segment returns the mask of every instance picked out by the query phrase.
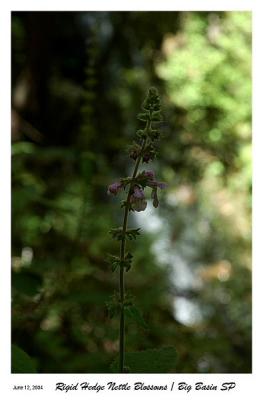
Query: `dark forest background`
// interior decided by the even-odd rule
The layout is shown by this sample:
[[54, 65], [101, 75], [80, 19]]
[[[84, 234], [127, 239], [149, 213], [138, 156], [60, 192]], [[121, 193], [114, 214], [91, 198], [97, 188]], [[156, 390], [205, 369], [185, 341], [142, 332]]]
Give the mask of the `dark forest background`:
[[108, 317], [106, 303], [118, 286], [117, 273], [112, 273], [105, 260], [107, 253], [118, 253], [118, 243], [113, 241], [108, 233], [111, 228], [120, 225], [122, 213], [118, 199], [107, 196], [107, 186], [120, 177], [129, 175], [132, 162], [126, 150], [134, 139], [136, 130], [141, 126], [136, 117], [149, 86], [157, 86], [162, 99], [164, 119], [158, 158], [148, 169], [154, 168], [159, 179], [168, 183], [168, 188], [161, 193], [160, 206], [156, 211], [149, 203], [145, 213], [134, 213], [130, 224], [142, 227], [143, 234], [131, 245], [135, 256], [134, 266], [127, 276], [127, 288], [134, 297], [147, 326], [138, 319], [127, 321], [127, 352], [172, 346], [176, 348], [177, 360], [169, 370], [180, 373], [236, 373], [251, 372], [251, 33], [251, 14], [243, 12], [12, 12], [12, 312], [13, 372], [68, 373], [110, 372], [110, 366], [118, 351], [118, 319]]

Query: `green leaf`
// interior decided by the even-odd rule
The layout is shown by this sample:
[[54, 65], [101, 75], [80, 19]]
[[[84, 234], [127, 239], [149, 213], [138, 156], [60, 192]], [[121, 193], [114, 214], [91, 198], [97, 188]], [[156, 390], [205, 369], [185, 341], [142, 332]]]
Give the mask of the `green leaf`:
[[126, 270], [127, 273], [131, 268], [131, 265], [133, 256], [132, 254], [128, 252], [125, 256], [125, 258], [123, 262], [123, 266]]
[[145, 329], [149, 328], [148, 327], [139, 309], [134, 305], [130, 305], [130, 306], [125, 307], [125, 315], [130, 318], [137, 322], [139, 325]]
[[126, 187], [126, 186], [132, 182], [134, 180], [130, 177], [125, 177], [127, 178], [121, 178], [120, 181], [123, 186], [124, 186], [125, 189]]
[[110, 318], [113, 318], [114, 316], [119, 314], [121, 307], [120, 299], [118, 293], [114, 293], [110, 298], [110, 299], [107, 303], [106, 301], [106, 305], [108, 312]]
[[136, 131], [136, 134], [138, 137], [143, 139], [147, 137], [147, 134], [145, 130], [140, 130]]
[[133, 257], [131, 253], [127, 253], [124, 258], [124, 260], [121, 260], [120, 257], [109, 254], [108, 254], [107, 258], [107, 262], [111, 265], [111, 268], [113, 272], [119, 267], [121, 266], [126, 269], [126, 271], [130, 270], [131, 266], [132, 259]]
[[[171, 346], [158, 349], [151, 349], [143, 351], [126, 353], [125, 356], [125, 363], [130, 369], [130, 373], [164, 373], [175, 372], [176, 363], [177, 357], [177, 353], [174, 347]], [[111, 368], [112, 372], [118, 372], [118, 358], [112, 363]]]
[[126, 230], [126, 231], [127, 232], [123, 233], [123, 228], [121, 227], [117, 228], [115, 228], [110, 230], [109, 233], [112, 235], [113, 239], [120, 240], [122, 240], [125, 234], [130, 241], [131, 240], [136, 239], [136, 237], [140, 234], [139, 230], [142, 228], [130, 229]]
[[152, 121], [162, 121], [163, 119], [162, 115], [160, 111], [153, 111], [151, 118]]
[[160, 132], [156, 131], [158, 130], [153, 129], [149, 129], [148, 133], [148, 137], [149, 136], [151, 140], [155, 140], [159, 139], [160, 135]]
[[12, 355], [12, 373], [36, 373], [35, 363], [32, 359], [26, 352], [16, 345], [12, 345], [11, 351]]
[[121, 262], [119, 257], [117, 256], [113, 256], [115, 255], [108, 254], [107, 258], [107, 262], [111, 265], [112, 272], [113, 272], [119, 267]]
[[150, 116], [149, 113], [139, 113], [137, 116], [137, 118], [141, 121], [148, 121]]
[[111, 266], [112, 272], [114, 272], [117, 268], [122, 266], [124, 268], [128, 271], [131, 269], [131, 265], [132, 259], [133, 257], [131, 253], [127, 253], [124, 258], [124, 260], [121, 260], [120, 257], [112, 255], [113, 254], [108, 254], [107, 261]]
[[110, 230], [109, 232], [112, 236], [112, 238], [118, 240], [122, 240], [123, 236], [123, 228], [121, 227], [117, 228], [115, 228]]
[[134, 241], [139, 234], [140, 236], [140, 232], [139, 232], [141, 228], [137, 228], [135, 229], [128, 229], [126, 232], [127, 237], [129, 240], [133, 240], [134, 238]]

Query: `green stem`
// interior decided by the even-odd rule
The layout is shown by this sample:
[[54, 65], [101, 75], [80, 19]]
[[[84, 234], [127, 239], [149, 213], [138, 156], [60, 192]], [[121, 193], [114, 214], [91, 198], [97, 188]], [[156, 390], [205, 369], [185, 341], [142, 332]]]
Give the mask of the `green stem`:
[[[120, 246], [120, 258], [121, 262], [119, 280], [119, 288], [121, 308], [120, 315], [119, 338], [119, 369], [120, 373], [124, 373], [125, 351], [125, 326], [124, 303], [125, 295], [124, 272], [124, 268], [122, 262], [125, 258], [126, 236], [125, 234], [127, 229], [128, 218], [130, 203], [130, 198], [132, 194], [132, 182], [131, 182], [129, 190], [126, 201], [123, 223], [123, 235]], [[135, 179], [138, 171], [139, 166], [146, 143], [147, 139], [144, 139], [142, 143], [140, 155], [137, 159], [132, 177], [133, 181]], [[150, 121], [147, 121], [146, 128], [145, 127], [146, 133], [150, 126]]]

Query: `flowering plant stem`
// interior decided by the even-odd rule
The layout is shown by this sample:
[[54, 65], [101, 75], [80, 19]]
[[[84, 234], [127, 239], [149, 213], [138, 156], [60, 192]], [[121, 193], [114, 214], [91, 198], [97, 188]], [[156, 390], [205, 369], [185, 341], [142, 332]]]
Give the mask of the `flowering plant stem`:
[[[119, 275], [119, 288], [121, 308], [120, 317], [120, 323], [119, 334], [120, 332], [119, 341], [119, 364], [120, 372], [122, 373], [124, 372], [125, 350], [125, 326], [124, 303], [125, 293], [124, 270], [123, 262], [125, 259], [126, 235], [127, 225], [130, 206], [130, 198], [132, 194], [132, 183], [131, 181], [127, 197], [126, 202], [124, 213], [123, 224], [122, 233], [123, 231], [123, 236], [120, 245], [120, 257], [121, 263]], [[137, 158], [132, 177], [132, 182], [136, 178], [136, 177], [142, 156], [146, 143], [146, 139], [143, 138], [141, 155]], [[147, 123], [146, 130], [148, 130], [149, 122], [148, 120]]]
[[108, 188], [108, 194], [116, 196], [120, 191], [128, 189], [126, 200], [121, 203], [124, 208], [124, 214], [122, 227], [111, 229], [110, 232], [113, 238], [120, 241], [120, 248], [119, 257], [113, 255], [109, 255], [113, 273], [119, 266], [119, 294], [113, 296], [113, 301], [109, 302], [108, 306], [110, 317], [117, 313], [120, 317], [119, 324], [119, 372], [123, 373], [129, 371], [129, 367], [125, 365], [125, 316], [126, 312], [133, 318], [142, 321], [140, 314], [130, 298], [125, 293], [124, 272], [128, 272], [131, 267], [133, 255], [130, 252], [126, 253], [126, 239], [133, 240], [140, 234], [140, 228], [130, 229], [127, 228], [129, 211], [140, 212], [145, 210], [147, 206], [144, 190], [147, 186], [152, 190], [151, 197], [153, 201], [153, 207], [158, 207], [159, 202], [157, 193], [157, 189], [164, 189], [167, 184], [156, 180], [154, 170], [138, 172], [140, 163], [147, 163], [155, 158], [156, 152], [156, 142], [159, 140], [160, 134], [156, 129], [152, 128], [152, 124], [155, 125], [162, 120], [160, 101], [158, 93], [155, 88], [150, 88], [147, 96], [142, 105], [143, 113], [138, 113], [138, 119], [145, 122], [145, 127], [135, 132], [139, 137], [139, 141], [133, 143], [130, 149], [130, 156], [135, 162], [133, 173], [131, 177], [122, 178], [117, 182], [112, 183]]

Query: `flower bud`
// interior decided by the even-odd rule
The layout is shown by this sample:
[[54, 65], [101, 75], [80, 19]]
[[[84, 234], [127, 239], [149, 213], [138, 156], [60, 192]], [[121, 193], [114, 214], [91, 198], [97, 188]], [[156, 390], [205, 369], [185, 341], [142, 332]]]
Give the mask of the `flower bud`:
[[120, 190], [121, 190], [123, 186], [122, 183], [118, 182], [116, 182], [112, 183], [112, 184], [108, 186], [107, 194], [110, 194], [117, 195]]
[[161, 107], [160, 104], [160, 100], [157, 89], [153, 87], [152, 86], [149, 90], [148, 94], [142, 105], [142, 107], [144, 110], [151, 111], [159, 111]]
[[135, 160], [137, 159], [141, 151], [141, 147], [136, 143], [134, 143], [131, 147], [130, 145], [129, 154], [130, 158], [134, 159]]
[[156, 209], [158, 207], [159, 203], [158, 197], [157, 194], [157, 188], [154, 188], [152, 191], [151, 197], [152, 197], [153, 201], [153, 205]]
[[153, 170], [148, 170], [150, 171], [145, 171], [144, 174], [148, 179], [152, 181], [153, 180], [155, 179], [155, 174]]

